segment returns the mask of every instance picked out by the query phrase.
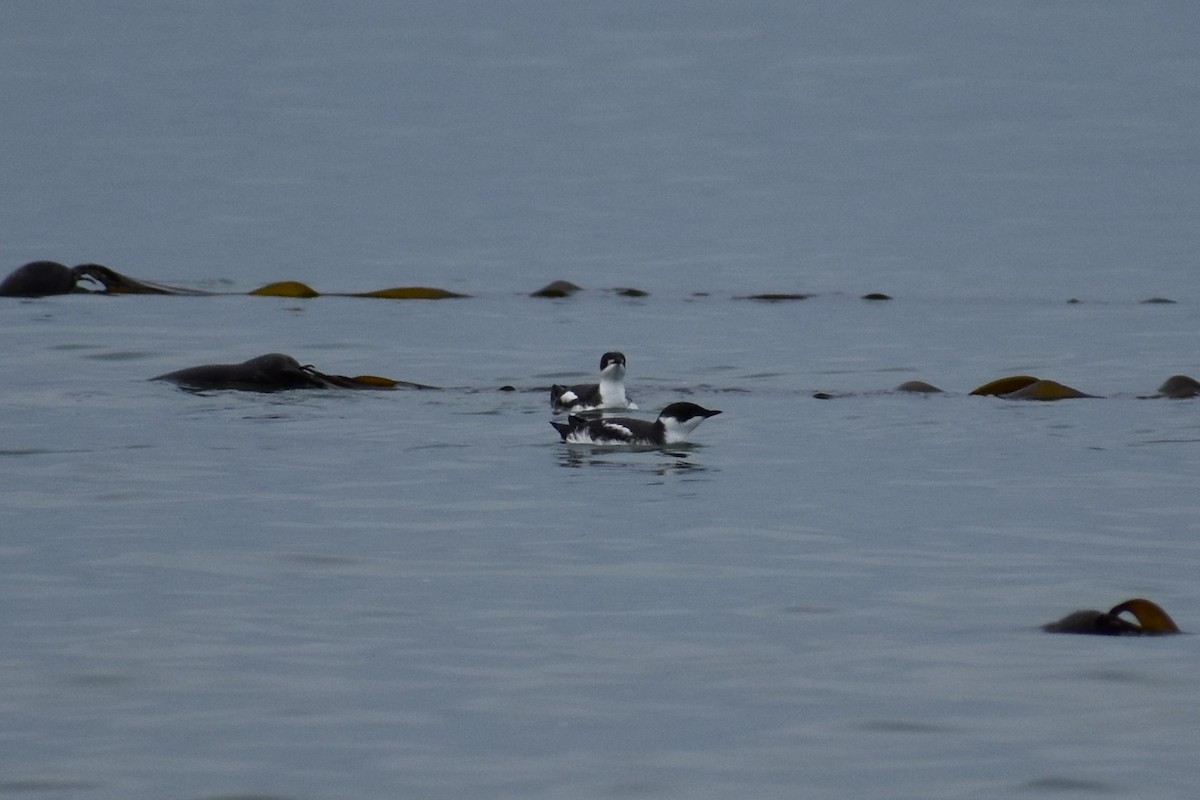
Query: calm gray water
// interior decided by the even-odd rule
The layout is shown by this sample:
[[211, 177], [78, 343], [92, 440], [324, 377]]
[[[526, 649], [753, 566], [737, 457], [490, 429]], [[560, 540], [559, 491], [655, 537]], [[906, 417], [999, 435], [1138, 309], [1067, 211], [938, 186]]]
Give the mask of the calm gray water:
[[[1200, 292], [1196, 292], [1199, 79], [1192, 6], [1117, 4], [663, 4], [562, 5], [30, 4], [0, 7], [2, 273], [34, 258], [100, 262], [145, 279], [235, 291], [290, 278], [333, 292], [427, 283], [474, 295], [442, 302], [244, 297], [68, 297], [0, 302], [4, 379], [0, 384], [0, 796], [27, 798], [395, 798], [1192, 797], [1200, 700], [1196, 637], [1106, 640], [1042, 634], [1036, 626], [1069, 611], [1144, 595], [1162, 603], [1188, 631], [1200, 630], [1200, 423], [1196, 402], [1141, 399], [1174, 372], [1200, 376]], [[544, 386], [591, 377], [603, 350], [629, 355], [629, 392], [647, 414], [680, 397], [722, 409], [685, 447], [637, 452], [562, 446], [552, 428]], [[283, 350], [328, 372], [377, 374], [446, 387], [438, 392], [189, 393], [145, 379], [176, 368]], [[1015, 372], [1056, 379], [1102, 398], [1040, 405], [966, 396], [979, 383]], [[568, 300], [532, 300], [526, 293], [557, 277], [589, 287]], [[758, 291], [814, 291], [804, 302], [764, 303], [737, 298]], [[913, 378], [948, 390], [926, 398], [887, 391]], [[620, 285], [649, 290], [640, 300], [604, 291]]]

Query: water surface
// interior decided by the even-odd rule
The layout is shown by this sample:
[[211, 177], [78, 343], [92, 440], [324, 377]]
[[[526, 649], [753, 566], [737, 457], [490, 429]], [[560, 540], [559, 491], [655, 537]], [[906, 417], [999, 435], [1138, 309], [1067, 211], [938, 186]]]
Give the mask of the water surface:
[[[601, 6], [433, 4], [6, 5], [0, 14], [3, 270], [37, 258], [100, 262], [145, 279], [237, 292], [285, 278], [340, 292], [428, 283], [473, 295], [446, 302], [241, 297], [64, 297], [0, 303], [5, 346], [0, 455], [1, 796], [66, 798], [723, 797], [1191, 797], [1197, 712], [1196, 637], [1103, 640], [1042, 634], [1036, 626], [1071, 611], [1146, 595], [1194, 632], [1200, 619], [1197, 402], [1141, 399], [1173, 373], [1198, 374], [1196, 67], [1191, 9], [1102, 3], [968, 4], [608, 4]], [[722, 410], [684, 447], [637, 452], [563, 446], [549, 425], [548, 384], [589, 378], [608, 349], [628, 354], [630, 393], [647, 415], [682, 397]], [[241, 360], [277, 350], [338, 374], [371, 373], [445, 387], [435, 392], [188, 393], [147, 378], [194, 364]], [[1101, 397], [1045, 405], [966, 396], [979, 383], [1016, 372], [1048, 377]], [[558, 277], [587, 287], [568, 300], [535, 300], [526, 293]], [[758, 292], [814, 292], [808, 301], [765, 303], [739, 298]], [[931, 397], [889, 391], [916, 378], [947, 390]], [[651, 292], [639, 300], [604, 291], [622, 285]]]

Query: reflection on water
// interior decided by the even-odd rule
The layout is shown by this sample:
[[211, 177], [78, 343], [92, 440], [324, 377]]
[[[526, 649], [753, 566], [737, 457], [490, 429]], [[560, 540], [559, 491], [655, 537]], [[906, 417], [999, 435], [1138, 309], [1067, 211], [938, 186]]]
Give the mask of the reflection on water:
[[697, 455], [693, 445], [677, 445], [666, 448], [650, 446], [600, 446], [569, 444], [560, 447], [557, 455], [559, 466], [574, 469], [590, 467], [619, 469], [661, 476], [672, 474], [694, 474], [709, 471], [710, 467], [692, 459]]
[[104, 787], [104, 783], [78, 780], [44, 779], [29, 779], [27, 780], [8, 780], [0, 781], [0, 794], [65, 797], [80, 792], [101, 791]]
[[1061, 794], [1078, 795], [1105, 796], [1117, 793], [1121, 787], [1118, 782], [1105, 782], [1069, 777], [1049, 776], [1030, 781], [1015, 788], [1023, 794], [1044, 794], [1057, 795]]

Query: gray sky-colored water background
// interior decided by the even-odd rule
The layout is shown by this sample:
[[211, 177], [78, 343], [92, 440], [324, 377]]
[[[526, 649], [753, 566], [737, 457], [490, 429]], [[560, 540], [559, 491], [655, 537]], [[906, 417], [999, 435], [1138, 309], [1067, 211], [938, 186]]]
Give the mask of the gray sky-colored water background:
[[257, 2], [204, 4], [9, 3], [4, 10], [5, 255], [10, 264], [43, 257], [100, 262], [162, 279], [337, 280], [356, 287], [402, 276], [478, 289], [516, 289], [548, 275], [612, 280], [663, 290], [798, 286], [815, 289], [1061, 294], [1191, 290], [1195, 254], [1200, 83], [1193, 49], [1197, 13], [1187, 4], [1053, 3], [411, 3], [298, 4]]
[[[1, 298], [0, 470], [0, 798], [396, 798], [1192, 797], [1200, 700], [1195, 637], [1054, 637], [1037, 626], [1070, 611], [1149, 596], [1189, 631], [1200, 630], [1200, 422], [1195, 401], [1149, 398], [1170, 374], [1200, 375], [1200, 63], [1196, 7], [1183, 3], [651, 3], [7, 3], [0, 6], [0, 274], [37, 259], [102, 263], [132, 276], [224, 295]], [[679, 398], [722, 410], [680, 448], [628, 451], [563, 445], [549, 425], [548, 385], [594, 379], [601, 352], [625, 352], [628, 390], [646, 417]], [[376, 374], [438, 386], [436, 391], [188, 392], [147, 378], [176, 369], [279, 351], [334, 374]], [[244, 291], [284, 279], [339, 293], [423, 284], [470, 296], [440, 301], [245, 296]], [[967, 395], [979, 383], [1018, 373], [1053, 379], [1095, 396], [1047, 404]], [[584, 287], [564, 300], [528, 296], [556, 278]], [[891, 391], [916, 378], [946, 390], [927, 397]], [[762, 292], [812, 295], [783, 303], [745, 299]]]

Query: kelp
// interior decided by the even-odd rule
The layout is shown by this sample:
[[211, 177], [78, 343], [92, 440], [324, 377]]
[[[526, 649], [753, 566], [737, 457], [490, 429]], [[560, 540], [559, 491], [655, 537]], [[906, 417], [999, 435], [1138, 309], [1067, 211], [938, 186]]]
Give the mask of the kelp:
[[[1116, 605], [1106, 612], [1091, 609], [1075, 611], [1060, 619], [1041, 626], [1045, 632], [1113, 636], [1127, 636], [1131, 635], [1150, 636], [1180, 634], [1181, 630], [1165, 610], [1153, 602], [1142, 598], [1132, 598]], [[1129, 613], [1137, 621], [1131, 621], [1121, 616]]]
[[1159, 396], [1175, 399], [1182, 399], [1194, 397], [1200, 395], [1200, 382], [1188, 375], [1174, 375], [1169, 378], [1158, 388]]
[[38, 261], [26, 264], [11, 273], [0, 285], [0, 296], [35, 297], [74, 293], [85, 293], [115, 295], [170, 295], [187, 296], [248, 295], [308, 299], [324, 296], [375, 298], [403, 300], [435, 300], [467, 297], [467, 295], [433, 287], [419, 286], [395, 287], [365, 292], [319, 292], [303, 282], [289, 280], [270, 283], [247, 292], [220, 292], [186, 288], [151, 282], [124, 275], [103, 265], [90, 263], [69, 268], [57, 262]]
[[581, 287], [569, 281], [563, 280], [556, 280], [535, 291], [530, 294], [531, 297], [550, 298], [565, 298], [581, 290]]
[[746, 299], [759, 301], [772, 302], [799, 301], [809, 299], [815, 295], [807, 293], [760, 293], [741, 297], [738, 299]]
[[971, 391], [970, 395], [989, 396], [998, 396], [1006, 399], [1048, 401], [1078, 398], [1090, 398], [1094, 396], [1057, 382], [1026, 375], [1016, 375], [997, 379], [986, 383]]
[[269, 353], [238, 363], [209, 364], [186, 368], [157, 376], [151, 379], [170, 382], [192, 391], [229, 390], [260, 392], [272, 392], [299, 389], [394, 389], [398, 388], [431, 389], [436, 387], [372, 375], [346, 376], [321, 372], [311, 365], [303, 365], [294, 357], [280, 353]]

